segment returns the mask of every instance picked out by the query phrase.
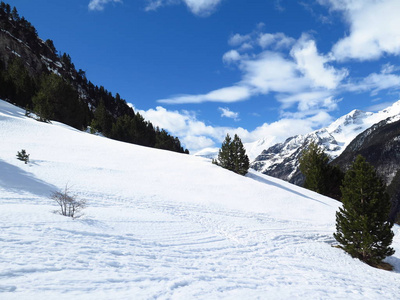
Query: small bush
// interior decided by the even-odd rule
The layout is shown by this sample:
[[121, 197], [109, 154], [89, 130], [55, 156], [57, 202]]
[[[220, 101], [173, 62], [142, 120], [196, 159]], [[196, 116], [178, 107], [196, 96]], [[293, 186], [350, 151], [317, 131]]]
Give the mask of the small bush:
[[59, 213], [64, 216], [66, 216], [74, 218], [78, 218], [83, 214], [80, 214], [82, 210], [86, 207], [86, 201], [84, 200], [78, 200], [76, 195], [71, 195], [68, 186], [66, 186], [64, 190], [65, 191], [61, 191], [53, 192], [50, 197], [53, 200], [57, 202], [57, 203], [60, 207]]
[[26, 150], [22, 149], [22, 150], [17, 152], [17, 159], [18, 159], [25, 162], [26, 165], [29, 161], [29, 154], [26, 153]]

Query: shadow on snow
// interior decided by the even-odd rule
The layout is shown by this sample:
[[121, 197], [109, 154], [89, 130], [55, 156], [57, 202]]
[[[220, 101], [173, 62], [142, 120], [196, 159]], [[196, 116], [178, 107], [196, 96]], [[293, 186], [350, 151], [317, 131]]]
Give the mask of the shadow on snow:
[[51, 191], [57, 190], [58, 188], [41, 180], [36, 178], [33, 174], [25, 171], [18, 167], [5, 162], [0, 159], [0, 187], [6, 190], [14, 192], [20, 192], [22, 191], [31, 193], [40, 196], [48, 197]]
[[245, 176], [248, 177], [259, 182], [275, 186], [281, 189], [295, 194], [302, 197], [318, 202], [325, 205], [329, 206], [328, 204], [304, 194], [289, 188], [288, 187], [275, 182], [269, 180], [256, 174], [252, 173], [249, 173]]

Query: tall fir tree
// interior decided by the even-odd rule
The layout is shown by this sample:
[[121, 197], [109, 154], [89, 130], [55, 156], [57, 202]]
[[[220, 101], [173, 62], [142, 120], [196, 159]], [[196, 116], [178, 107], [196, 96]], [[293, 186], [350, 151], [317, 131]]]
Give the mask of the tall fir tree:
[[303, 150], [299, 160], [300, 166], [300, 170], [305, 177], [304, 187], [306, 188], [322, 194], [325, 190], [325, 170], [327, 167], [329, 161], [329, 157], [324, 152], [315, 142], [311, 142], [307, 149]]
[[231, 146], [232, 140], [229, 134], [227, 134], [224, 140], [218, 153], [218, 157], [217, 160], [213, 160], [213, 164], [214, 163], [224, 168], [229, 170], [233, 170], [233, 162], [231, 161], [232, 153]]
[[245, 175], [248, 173], [249, 165], [249, 159], [246, 153], [246, 151], [243, 145], [241, 140], [237, 134], [235, 134], [231, 145], [232, 149], [233, 155], [234, 172], [239, 174], [241, 175]]
[[337, 231], [334, 235], [335, 239], [340, 243], [341, 247], [353, 257], [357, 258], [371, 265], [377, 265], [387, 256], [394, 254], [394, 250], [390, 247], [394, 235], [391, 229], [393, 225], [388, 219], [391, 204], [387, 193], [385, 185], [376, 173], [374, 169], [363, 157], [359, 155], [345, 176], [342, 187], [342, 199], [343, 205], [336, 214], [336, 229]]
[[248, 171], [249, 167], [249, 159], [247, 155], [244, 147], [239, 136], [235, 133], [233, 141], [228, 133], [219, 151], [217, 160], [213, 160], [213, 163], [241, 175], [246, 175]]
[[321, 194], [340, 200], [341, 196], [340, 187], [342, 181], [344, 177], [344, 174], [338, 167], [329, 165], [329, 157], [315, 142], [311, 142], [309, 146], [302, 153], [299, 159], [299, 166], [301, 173], [305, 176], [304, 187]]

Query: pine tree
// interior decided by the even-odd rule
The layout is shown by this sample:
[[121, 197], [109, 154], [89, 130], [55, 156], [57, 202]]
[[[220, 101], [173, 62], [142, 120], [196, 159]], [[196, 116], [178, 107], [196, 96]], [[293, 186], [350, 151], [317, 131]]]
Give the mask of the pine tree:
[[231, 160], [232, 155], [231, 146], [232, 140], [229, 134], [227, 134], [224, 141], [223, 142], [219, 151], [217, 160], [213, 160], [213, 163], [218, 165], [224, 168], [229, 170], [233, 170], [233, 164]]
[[388, 221], [388, 216], [390, 209], [390, 202], [388, 194], [385, 191], [386, 187], [371, 165], [367, 163], [363, 157], [359, 155], [345, 176], [342, 187], [342, 199], [343, 205], [336, 214], [336, 228], [337, 232], [334, 235], [335, 239], [341, 244], [341, 247], [353, 257], [357, 258], [371, 265], [377, 265], [387, 256], [394, 254], [393, 248], [389, 247], [392, 242], [393, 234], [391, 227], [394, 225]]
[[307, 149], [303, 150], [303, 151], [299, 160], [300, 166], [300, 170], [305, 177], [304, 187], [306, 188], [322, 194], [325, 190], [325, 171], [329, 162], [329, 158], [319, 146], [314, 142], [312, 142]]
[[247, 155], [244, 147], [238, 135], [235, 134], [233, 141], [228, 133], [219, 151], [217, 160], [213, 160], [213, 163], [236, 173], [243, 175], [247, 174], [249, 167], [249, 159]]
[[344, 176], [343, 172], [338, 167], [329, 165], [329, 156], [313, 141], [302, 153], [299, 159], [299, 166], [300, 170], [305, 177], [304, 186], [306, 188], [316, 192], [333, 198], [339, 200], [341, 196], [340, 190], [340, 186]]
[[249, 159], [247, 155], [246, 156], [246, 151], [238, 135], [236, 133], [235, 135], [231, 145], [233, 154], [234, 169], [233, 171], [241, 175], [246, 175], [248, 171], [249, 167]]
[[18, 160], [24, 161], [26, 165], [29, 161], [29, 157], [30, 155], [26, 153], [26, 150], [22, 149], [21, 151], [17, 151], [17, 155], [16, 155]]

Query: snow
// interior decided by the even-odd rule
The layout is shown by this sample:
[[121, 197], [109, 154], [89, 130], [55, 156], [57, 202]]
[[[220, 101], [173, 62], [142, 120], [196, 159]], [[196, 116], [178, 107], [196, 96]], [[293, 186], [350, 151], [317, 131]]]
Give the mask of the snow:
[[374, 113], [370, 112], [366, 112], [358, 110], [354, 110], [348, 114], [340, 118], [326, 128], [326, 129], [341, 146], [335, 151], [328, 151], [330, 155], [334, 158], [341, 154], [344, 150], [356, 136], [373, 125], [387, 119], [387, 122], [390, 123], [395, 121], [399, 118], [400, 112], [400, 100], [385, 109]]
[[251, 162], [255, 160], [258, 155], [260, 155], [262, 151], [268, 148], [273, 145], [274, 139], [263, 138], [254, 142], [248, 143], [244, 143], [244, 146], [246, 150], [246, 152]]
[[212, 160], [212, 159], [216, 159], [218, 157], [219, 149], [220, 148], [205, 148], [193, 154], [195, 156], [206, 158]]
[[[296, 298], [319, 299], [397, 299], [400, 291], [400, 261], [398, 253], [386, 260], [395, 266], [395, 272], [390, 272], [371, 268], [334, 247], [335, 213], [339, 206], [338, 202], [280, 180], [251, 171], [245, 178], [214, 165], [207, 159], [123, 143], [78, 131], [57, 122], [43, 123], [24, 116], [24, 111], [0, 100], [0, 212], [0, 299], [291, 299]], [[84, 216], [78, 219], [68, 218], [53, 212], [58, 208], [48, 197], [52, 191], [64, 189], [65, 185], [88, 203]], [[16, 159], [16, 152], [25, 149], [30, 156], [31, 162], [27, 165]], [[399, 227], [396, 227], [393, 247], [400, 253]]]

